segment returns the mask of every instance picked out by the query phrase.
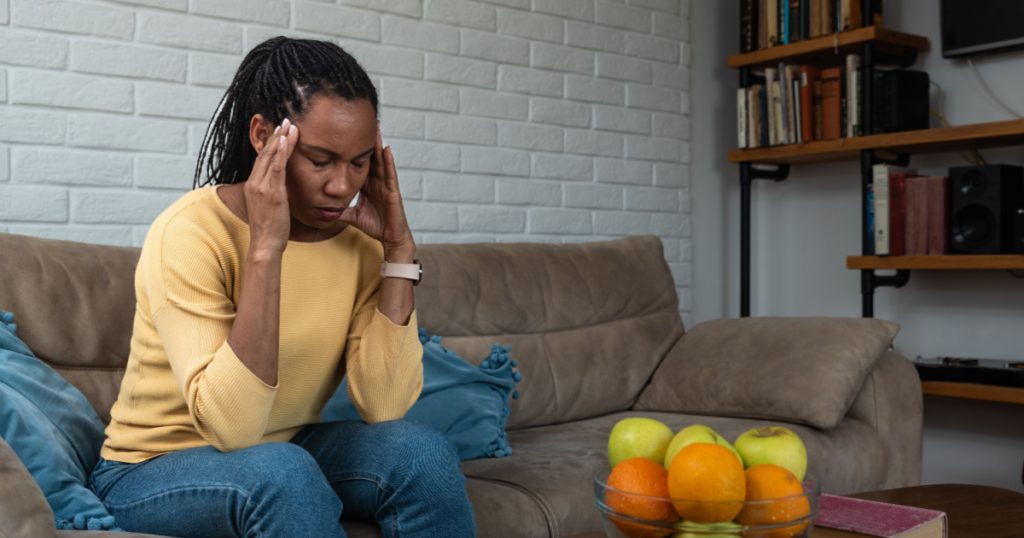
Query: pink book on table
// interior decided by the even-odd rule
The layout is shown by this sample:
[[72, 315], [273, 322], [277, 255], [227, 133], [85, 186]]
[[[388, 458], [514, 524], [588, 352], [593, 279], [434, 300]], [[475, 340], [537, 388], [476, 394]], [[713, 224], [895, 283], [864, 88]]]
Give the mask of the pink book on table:
[[944, 512], [916, 507], [828, 494], [822, 494], [820, 498], [820, 509], [814, 525], [886, 538], [892, 538], [905, 536], [938, 537], [947, 537], [947, 517]]

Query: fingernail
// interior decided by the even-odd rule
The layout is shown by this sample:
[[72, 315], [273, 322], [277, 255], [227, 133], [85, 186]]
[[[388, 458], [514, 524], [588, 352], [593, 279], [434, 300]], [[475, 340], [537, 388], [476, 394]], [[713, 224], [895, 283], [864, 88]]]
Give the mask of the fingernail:
[[289, 120], [290, 119], [285, 118], [282, 123], [282, 127], [284, 128], [288, 128], [291, 123]]
[[288, 129], [288, 134], [289, 136], [295, 133], [297, 129], [294, 125], [290, 125]]
[[278, 134], [276, 133], [280, 130], [280, 126], [277, 126], [274, 131], [273, 134]]
[[279, 142], [281, 146], [285, 146], [287, 142], [287, 140], [285, 136], [280, 136], [279, 138]]

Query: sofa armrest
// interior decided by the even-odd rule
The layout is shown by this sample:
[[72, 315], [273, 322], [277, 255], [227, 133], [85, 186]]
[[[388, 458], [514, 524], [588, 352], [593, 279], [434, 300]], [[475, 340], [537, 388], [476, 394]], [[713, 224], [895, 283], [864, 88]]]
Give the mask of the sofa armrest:
[[910, 360], [894, 352], [886, 351], [870, 372], [847, 416], [869, 423], [877, 430], [889, 460], [885, 488], [914, 486], [920, 483], [922, 466], [923, 398], [919, 375]]
[[4, 440], [0, 437], [0, 537], [56, 537], [54, 514], [41, 490], [15, 453]]

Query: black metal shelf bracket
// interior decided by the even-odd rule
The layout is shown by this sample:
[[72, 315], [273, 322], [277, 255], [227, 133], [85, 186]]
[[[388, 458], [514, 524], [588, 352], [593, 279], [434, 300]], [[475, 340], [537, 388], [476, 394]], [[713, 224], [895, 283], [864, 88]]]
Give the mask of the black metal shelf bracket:
[[904, 286], [909, 282], [910, 276], [910, 270], [897, 270], [895, 274], [891, 275], [877, 275], [874, 270], [861, 270], [862, 317], [873, 317], [874, 302], [873, 297], [876, 289], [882, 287], [889, 287], [900, 288]]
[[751, 166], [751, 179], [758, 179], [771, 180], [777, 182], [785, 181], [789, 177], [790, 165], [784, 164], [771, 165], [773, 168], [763, 168], [764, 165], [756, 164]]

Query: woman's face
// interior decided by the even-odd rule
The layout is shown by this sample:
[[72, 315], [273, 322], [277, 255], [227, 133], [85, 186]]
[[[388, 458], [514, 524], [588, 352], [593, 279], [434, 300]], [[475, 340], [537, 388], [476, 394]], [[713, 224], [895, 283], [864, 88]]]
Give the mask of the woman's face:
[[363, 99], [347, 100], [338, 96], [320, 95], [313, 98], [302, 116], [290, 119], [298, 126], [299, 139], [286, 167], [286, 184], [292, 221], [290, 239], [297, 241], [311, 241], [330, 237], [346, 226], [337, 220], [342, 210], [346, 208], [368, 179], [378, 126], [375, 111], [370, 101]]

